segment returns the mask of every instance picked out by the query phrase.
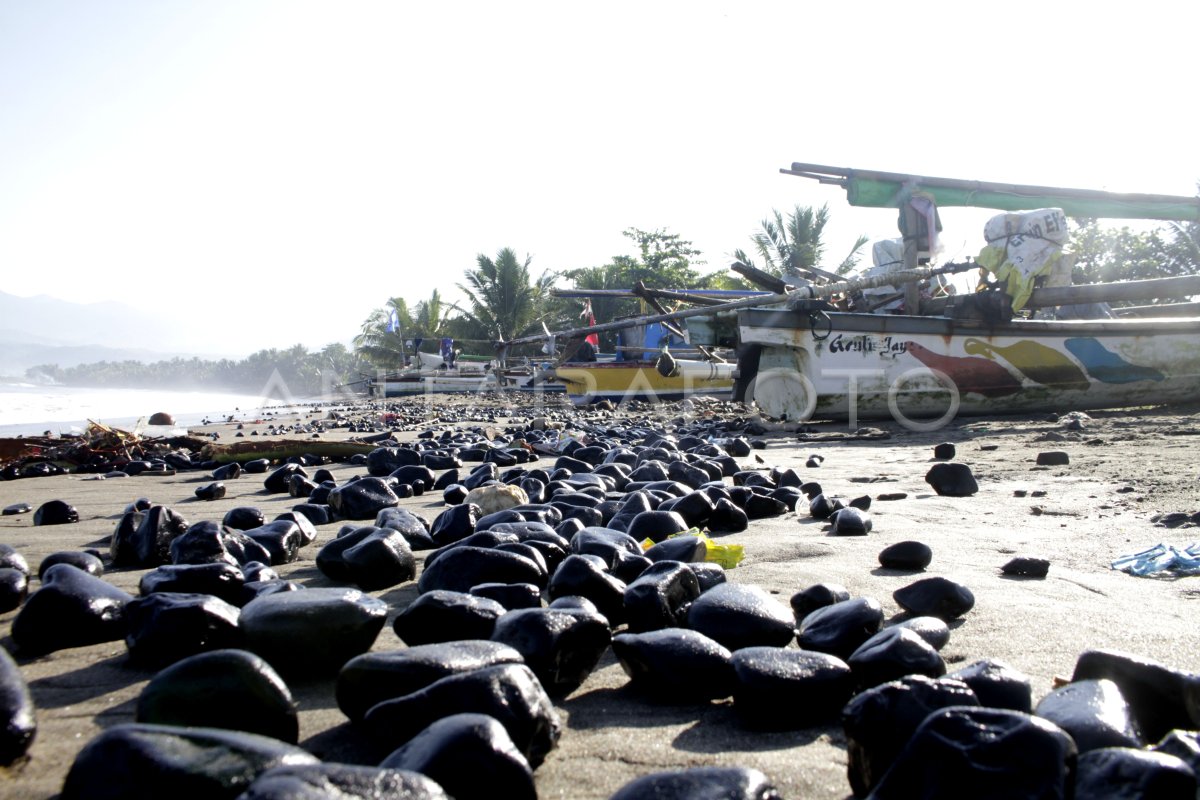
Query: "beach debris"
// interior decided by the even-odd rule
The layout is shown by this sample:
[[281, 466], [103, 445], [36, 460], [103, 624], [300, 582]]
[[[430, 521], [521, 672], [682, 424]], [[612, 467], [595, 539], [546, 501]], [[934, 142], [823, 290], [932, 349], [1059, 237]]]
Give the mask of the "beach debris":
[[893, 592], [893, 599], [906, 611], [918, 616], [929, 615], [938, 617], [948, 622], [956, 619], [971, 610], [975, 603], [974, 594], [965, 586], [942, 576], [936, 576], [918, 580]]
[[869, 597], [857, 597], [833, 603], [812, 611], [802, 619], [799, 626], [798, 643], [802, 649], [829, 653], [843, 659], [847, 658], [882, 627], [884, 611], [878, 601]]
[[104, 797], [185, 797], [199, 792], [210, 797], [235, 797], [249, 785], [251, 778], [277, 766], [315, 765], [319, 761], [306, 751], [278, 740], [250, 733], [212, 728], [195, 728], [137, 723], [124, 723], [106, 729], [89, 741], [79, 752], [67, 773], [60, 796], [64, 800], [80, 800], [97, 797], [97, 787], [104, 787]]
[[905, 540], [885, 547], [878, 555], [878, 560], [881, 566], [891, 569], [910, 571], [923, 571], [931, 563], [933, 555], [932, 548], [926, 544], [915, 540]]
[[69, 564], [62, 563], [51, 566], [43, 575], [41, 587], [30, 595], [12, 622], [11, 635], [21, 654], [27, 656], [39, 656], [59, 650], [124, 639], [127, 631], [125, 608], [132, 596], [102, 579], [91, 575]]
[[1018, 556], [1011, 559], [1001, 567], [1002, 574], [1011, 576], [1037, 578], [1045, 578], [1048, 574], [1050, 563], [1047, 559], [1031, 556]]
[[458, 713], [482, 713], [494, 717], [505, 727], [517, 748], [534, 768], [538, 767], [560, 739], [562, 725], [552, 701], [531, 669], [524, 664], [500, 664], [444, 677], [410, 694], [380, 702], [370, 708], [362, 718], [366, 728], [381, 745], [397, 747], [408, 741], [435, 721]]
[[69, 471], [102, 474], [124, 469], [132, 462], [150, 464], [149, 471], [158, 475], [171, 473], [165, 458], [173, 453], [175, 462], [190, 469], [192, 462], [183, 454], [184, 450], [199, 451], [204, 445], [203, 440], [187, 436], [159, 437], [144, 437], [136, 433], [91, 421], [79, 436], [0, 438], [0, 479], [6, 480], [64, 474]]
[[1177, 546], [1165, 543], [1160, 543], [1143, 551], [1122, 556], [1111, 562], [1110, 568], [1136, 576], [1149, 577], [1162, 576], [1166, 577], [1200, 575], [1200, 542], [1194, 542], [1185, 546]]
[[943, 708], [980, 706], [980, 702], [970, 687], [960, 681], [949, 677], [933, 678], [922, 675], [910, 675], [869, 688], [856, 695], [845, 705], [841, 719], [847, 742], [847, 774], [854, 797], [863, 797], [869, 794], [896, 760], [913, 733], [930, 713]]
[[68, 563], [94, 576], [99, 577], [103, 576], [104, 572], [103, 562], [95, 552], [81, 551], [56, 551], [43, 558], [39, 565], [37, 573], [40, 580], [48, 568], [58, 563]]
[[[505, 727], [495, 718], [485, 714], [464, 713], [451, 715], [435, 721], [380, 763], [381, 768], [408, 771], [400, 774], [425, 775], [452, 796], [458, 798], [487, 797], [495, 794], [516, 800], [536, 800], [537, 796], [533, 773], [529, 763], [517, 748]], [[463, 764], [471, 764], [470, 769], [463, 769]], [[404, 797], [416, 797], [406, 793]]]
[[1054, 723], [1071, 735], [1081, 753], [1106, 747], [1141, 747], [1140, 736], [1129, 705], [1114, 682], [1107, 679], [1073, 681], [1064, 686], [1054, 689], [1039, 701], [1035, 710], [1036, 715]]
[[745, 647], [759, 646], [784, 647], [796, 637], [795, 622], [790, 609], [759, 586], [751, 584], [722, 583], [703, 593], [692, 603], [687, 612], [687, 627], [700, 632], [732, 651]]
[[33, 525], [38, 526], [43, 526], [75, 523], [79, 521], [79, 514], [75, 507], [64, 501], [55, 499], [44, 503], [33, 513]]
[[856, 681], [846, 661], [827, 653], [775, 647], [757, 646], [739, 649], [733, 652], [731, 662], [735, 676], [733, 691], [734, 709], [742, 723], [754, 729], [791, 730], [822, 724], [836, 719], [854, 691]]
[[960, 497], [971, 496], [978, 492], [978, 484], [969, 466], [962, 463], [952, 462], [936, 463], [930, 468], [925, 477], [925, 481], [930, 484], [936, 493], [941, 496]]

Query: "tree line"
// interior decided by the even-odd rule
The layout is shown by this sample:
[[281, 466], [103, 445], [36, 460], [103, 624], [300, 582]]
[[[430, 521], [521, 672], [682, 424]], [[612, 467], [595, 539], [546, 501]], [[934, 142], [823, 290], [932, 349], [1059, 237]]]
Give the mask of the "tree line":
[[[410, 306], [406, 297], [391, 297], [364, 320], [350, 348], [334, 343], [312, 353], [300, 344], [284, 350], [264, 349], [240, 360], [174, 359], [150, 363], [134, 361], [102, 362], [63, 368], [50, 364], [29, 368], [27, 378], [80, 386], [133, 386], [178, 389], [224, 389], [257, 392], [272, 382], [280, 382], [295, 396], [321, 396], [370, 372], [397, 369], [406, 364], [418, 339], [428, 342], [421, 350], [436, 353], [438, 340], [451, 337], [463, 355], [484, 358], [494, 355], [494, 343], [549, 329], [556, 330], [581, 325], [581, 301], [553, 297], [549, 290], [561, 280], [574, 289], [630, 289], [640, 281], [653, 288], [753, 288], [723, 268], [708, 270], [692, 242], [670, 231], [629, 228], [623, 232], [635, 252], [613, 256], [607, 264], [534, 274], [531, 257], [505, 246], [493, 256], [480, 254], [457, 285], [464, 299], [462, 303], [448, 302], [439, 290]], [[1093, 283], [1200, 273], [1200, 222], [1173, 223], [1147, 231], [1100, 226], [1096, 220], [1072, 219], [1072, 249], [1075, 254], [1074, 283]], [[797, 206], [788, 212], [773, 210], [750, 237], [751, 251], [734, 250], [729, 257], [782, 278], [827, 263], [824, 232], [829, 220], [828, 207]], [[597, 321], [605, 322], [646, 311], [636, 299], [606, 297], [593, 299], [590, 306]], [[831, 271], [847, 275], [859, 265], [868, 238], [860, 236]], [[613, 346], [615, 333], [601, 334], [602, 349]]]

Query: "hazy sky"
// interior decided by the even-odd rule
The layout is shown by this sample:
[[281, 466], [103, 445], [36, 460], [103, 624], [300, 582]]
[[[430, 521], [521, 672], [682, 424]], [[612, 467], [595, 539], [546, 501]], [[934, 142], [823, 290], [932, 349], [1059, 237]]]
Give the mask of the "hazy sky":
[[[247, 352], [263, 347], [348, 341], [369, 312], [394, 294], [418, 302], [436, 288], [455, 299], [463, 271], [504, 246], [531, 256], [534, 272], [600, 265], [634, 249], [621, 230], [664, 228], [694, 242], [712, 269], [723, 268], [773, 208], [830, 204], [829, 255], [837, 262], [859, 232], [878, 239], [895, 235], [893, 212], [848, 207], [840, 190], [777, 173], [794, 161], [972, 179], [1193, 195], [1200, 177], [1194, 55], [1200, 8], [1189, 3], [752, 2], [456, 3], [266, 0], [0, 0], [0, 289], [18, 295], [47, 294], [74, 301], [115, 300], [209, 314], [191, 328], [197, 350]], [[987, 212], [943, 210], [947, 259], [977, 253]]]

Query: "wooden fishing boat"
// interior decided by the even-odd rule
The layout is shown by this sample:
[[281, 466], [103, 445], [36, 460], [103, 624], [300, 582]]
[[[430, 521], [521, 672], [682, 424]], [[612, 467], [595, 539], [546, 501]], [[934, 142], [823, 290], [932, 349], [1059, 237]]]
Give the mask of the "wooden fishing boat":
[[[542, 372], [541, 378], [549, 385], [561, 385], [574, 405], [584, 405], [604, 401], [620, 404], [628, 401], [659, 402], [675, 401], [699, 395], [728, 399], [732, 396], [735, 365], [707, 348], [696, 348], [682, 340], [685, 335], [681, 329], [669, 323], [643, 323], [639, 317], [625, 319], [618, 335], [615, 353], [586, 360], [573, 359], [578, 337], [564, 349], [565, 357]], [[640, 286], [627, 295], [647, 297], [660, 309], [655, 298], [678, 293], [667, 290], [652, 291]], [[602, 290], [555, 290], [557, 296], [599, 296]]]
[[454, 367], [447, 367], [442, 357], [425, 353], [419, 353], [414, 367], [402, 371], [365, 378], [368, 396], [379, 398], [417, 397], [430, 394], [505, 391], [529, 391], [562, 392], [562, 387], [551, 384], [533, 386], [530, 381], [535, 369], [523, 366], [499, 368], [492, 362], [458, 361]]
[[[768, 416], [788, 420], [889, 417], [919, 429], [933, 429], [960, 414], [1051, 412], [1190, 402], [1200, 399], [1200, 321], [1190, 304], [1178, 304], [1187, 315], [1090, 319], [1035, 319], [1029, 309], [1071, 304], [1187, 296], [1200, 293], [1200, 277], [1032, 289], [1019, 315], [959, 314], [955, 308], [969, 305], [971, 296], [924, 302], [915, 292], [915, 279], [938, 271], [919, 269], [920, 236], [905, 236], [905, 275], [893, 272], [892, 286], [903, 287], [908, 307], [922, 309], [918, 314], [854, 313], [840, 311], [820, 300], [856, 289], [854, 281], [787, 292], [772, 298], [781, 302], [769, 308], [740, 307], [688, 320], [694, 343], [716, 338], [714, 331], [733, 324], [740, 347], [735, 398], [755, 403]], [[906, 199], [917, 187], [942, 203], [1012, 209], [1035, 209], [1050, 202], [1076, 215], [1140, 218], [1200, 220], [1197, 199], [992, 184], [795, 164], [784, 172], [846, 187], [851, 204], [901, 208], [903, 226]]]
[[657, 360], [605, 360], [589, 362], [564, 362], [554, 367], [551, 381], [562, 385], [571, 401], [579, 406], [606, 400], [618, 404], [627, 401], [661, 402], [679, 400], [698, 395], [729, 399], [732, 395], [735, 364], [697, 359], [675, 359], [672, 374], [664, 376], [659, 370]]
[[736, 316], [742, 347], [738, 371], [738, 398], [752, 401], [771, 417], [787, 420], [888, 417], [929, 430], [959, 415], [1082, 410], [1184, 402], [1200, 400], [1200, 319], [1016, 320], [994, 324], [929, 316], [827, 312], [815, 324], [808, 310], [786, 309], [742, 309]]

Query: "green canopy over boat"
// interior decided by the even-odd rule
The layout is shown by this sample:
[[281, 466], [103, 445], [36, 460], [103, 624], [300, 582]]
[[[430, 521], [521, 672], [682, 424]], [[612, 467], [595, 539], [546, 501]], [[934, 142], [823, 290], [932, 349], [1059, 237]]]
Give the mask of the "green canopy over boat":
[[1113, 218], [1200, 221], [1200, 198], [1179, 196], [1125, 193], [1011, 184], [943, 178], [822, 166], [797, 162], [781, 172], [843, 186], [851, 205], [863, 207], [898, 208], [915, 190], [929, 194], [938, 206], [958, 206], [990, 208], [1006, 211], [1022, 211], [1045, 207], [1059, 207], [1069, 216], [1093, 218]]

